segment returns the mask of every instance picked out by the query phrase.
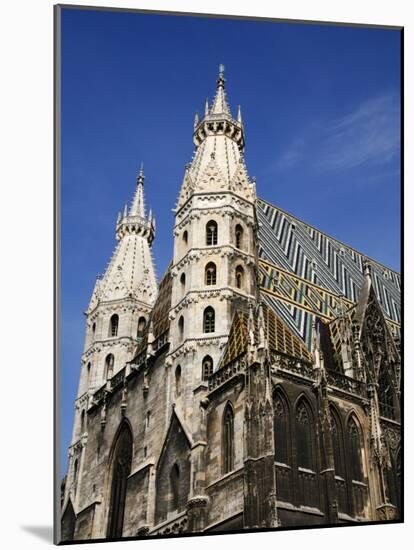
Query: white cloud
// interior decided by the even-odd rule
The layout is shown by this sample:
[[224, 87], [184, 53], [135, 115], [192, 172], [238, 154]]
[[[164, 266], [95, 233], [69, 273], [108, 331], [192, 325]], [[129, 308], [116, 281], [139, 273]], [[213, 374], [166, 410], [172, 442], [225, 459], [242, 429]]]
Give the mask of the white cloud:
[[305, 126], [300, 136], [296, 137], [271, 166], [270, 171], [281, 171], [290, 169], [301, 163], [306, 163], [308, 167], [312, 167], [325, 171], [350, 169], [364, 165], [384, 165], [398, 156], [400, 149], [400, 124], [399, 95], [395, 93], [383, 93], [363, 101], [352, 110], [345, 114], [330, 120], [322, 121], [313, 121]]
[[328, 123], [320, 144], [320, 151], [317, 165], [322, 168], [333, 169], [346, 169], [360, 166], [364, 164], [384, 164], [395, 158], [400, 152], [400, 130], [399, 99], [397, 94], [384, 94], [366, 100], [349, 113]]

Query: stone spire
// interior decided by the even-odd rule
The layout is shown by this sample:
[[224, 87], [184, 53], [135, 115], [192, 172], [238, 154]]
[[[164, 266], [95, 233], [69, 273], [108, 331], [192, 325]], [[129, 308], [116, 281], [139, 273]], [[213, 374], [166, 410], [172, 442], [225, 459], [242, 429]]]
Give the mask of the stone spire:
[[236, 191], [244, 196], [248, 200], [252, 200], [253, 187], [247, 173], [243, 155], [245, 142], [244, 137], [244, 130], [240, 108], [236, 118], [232, 116], [225, 89], [224, 66], [220, 64], [216, 92], [211, 108], [206, 100], [203, 118], [195, 117], [193, 138], [196, 149], [192, 162], [186, 170], [177, 205], [179, 209], [194, 192], [220, 192], [225, 190]]
[[144, 187], [144, 182], [145, 178], [143, 168], [143, 162], [140, 168], [140, 171], [137, 177], [137, 186], [135, 194], [130, 210], [129, 214], [132, 218], [132, 216], [138, 216], [145, 219]]
[[228, 104], [225, 89], [224, 65], [220, 64], [219, 67], [219, 75], [217, 81], [217, 90], [209, 115], [216, 115], [225, 114], [231, 117], [230, 108]]
[[122, 214], [119, 212], [116, 225], [116, 237], [119, 242], [107, 267], [105, 273], [96, 284], [88, 310], [89, 312], [99, 303], [103, 301], [132, 297], [151, 307], [157, 294], [157, 285], [153, 260], [150, 248], [155, 235], [155, 221], [151, 214], [147, 216], [145, 210], [144, 187], [144, 173], [142, 164], [137, 179], [137, 184], [130, 210], [126, 205]]

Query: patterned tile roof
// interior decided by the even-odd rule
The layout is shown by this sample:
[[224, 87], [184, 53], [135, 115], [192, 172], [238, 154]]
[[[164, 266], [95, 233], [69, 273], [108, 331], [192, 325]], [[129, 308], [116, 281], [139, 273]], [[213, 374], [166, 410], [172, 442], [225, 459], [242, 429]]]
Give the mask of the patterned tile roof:
[[[266, 335], [270, 350], [278, 352], [307, 362], [311, 362], [311, 355], [301, 339], [297, 337], [269, 306], [263, 303], [263, 309], [266, 331]], [[248, 313], [241, 311], [237, 311], [234, 317], [226, 349], [220, 366], [225, 366], [247, 351], [248, 345]], [[256, 323], [256, 339], [258, 335], [257, 321]]]
[[[363, 272], [363, 261], [366, 256], [349, 246], [326, 234], [262, 199], [257, 199], [257, 212], [259, 224], [260, 285], [263, 298], [289, 326], [294, 333], [302, 338], [310, 350], [312, 318], [315, 314], [327, 321], [336, 317], [341, 309], [351, 307], [356, 303], [364, 279]], [[394, 334], [399, 332], [400, 316], [400, 298], [401, 282], [399, 273], [368, 257], [372, 270], [372, 279], [374, 290], [391, 330]]]

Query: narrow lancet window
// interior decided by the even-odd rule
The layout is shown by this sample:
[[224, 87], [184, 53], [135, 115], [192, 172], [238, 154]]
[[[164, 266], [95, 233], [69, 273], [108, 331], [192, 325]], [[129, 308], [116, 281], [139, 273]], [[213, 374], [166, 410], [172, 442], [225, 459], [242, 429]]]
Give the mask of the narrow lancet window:
[[204, 333], [210, 333], [215, 332], [215, 313], [214, 309], [210, 306], [204, 310], [203, 321], [203, 329]]
[[354, 418], [351, 418], [348, 424], [348, 444], [350, 459], [350, 465], [352, 477], [352, 480], [359, 481], [363, 481], [364, 479], [362, 463], [361, 450], [362, 445], [361, 438], [361, 434], [358, 426]]
[[228, 473], [234, 469], [234, 415], [233, 410], [229, 402], [225, 408], [223, 420], [223, 473]]
[[140, 317], [138, 321], [137, 330], [137, 337], [141, 339], [144, 334], [144, 333], [146, 326], [146, 321], [145, 317]]
[[109, 353], [106, 357], [105, 362], [105, 376], [106, 380], [108, 380], [113, 377], [114, 363], [114, 355]]
[[204, 357], [202, 364], [202, 378], [204, 381], [206, 380], [212, 375], [213, 371], [213, 362], [212, 358], [208, 355]]
[[124, 514], [127, 489], [127, 481], [131, 470], [132, 454], [132, 434], [127, 424], [124, 424], [120, 431], [115, 444], [111, 469], [111, 487], [109, 516], [107, 538], [114, 538], [121, 537], [123, 533]]
[[118, 335], [119, 317], [117, 314], [115, 314], [111, 316], [110, 323], [110, 327], [109, 334], [111, 337], [115, 337]]
[[243, 289], [244, 283], [244, 271], [242, 266], [237, 266], [236, 270], [235, 271], [236, 287], [239, 289]]
[[209, 286], [212, 285], [216, 285], [216, 266], [213, 262], [209, 262], [206, 267], [205, 270], [205, 284]]
[[243, 248], [243, 229], [241, 225], [239, 224], [237, 224], [235, 230], [235, 240], [236, 248], [241, 249]]
[[213, 245], [217, 245], [218, 239], [218, 230], [217, 223], [213, 220], [209, 222], [208, 223], [206, 227], [206, 244], [209, 246]]

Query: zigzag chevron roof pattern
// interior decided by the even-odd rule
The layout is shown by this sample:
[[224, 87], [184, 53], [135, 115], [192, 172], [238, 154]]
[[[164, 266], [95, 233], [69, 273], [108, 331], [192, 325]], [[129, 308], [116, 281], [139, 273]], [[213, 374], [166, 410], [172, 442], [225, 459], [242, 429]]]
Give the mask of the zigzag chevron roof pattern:
[[[259, 255], [261, 292], [265, 301], [274, 308], [291, 329], [304, 340], [310, 349], [312, 320], [315, 314], [328, 320], [337, 316], [341, 308], [352, 306], [358, 299], [359, 292], [363, 282], [363, 261], [365, 256], [351, 247], [329, 236], [262, 199], [257, 199], [257, 212], [259, 224]], [[399, 334], [400, 314], [400, 298], [401, 282], [399, 273], [368, 257], [372, 272], [373, 288], [390, 327], [394, 334]]]

